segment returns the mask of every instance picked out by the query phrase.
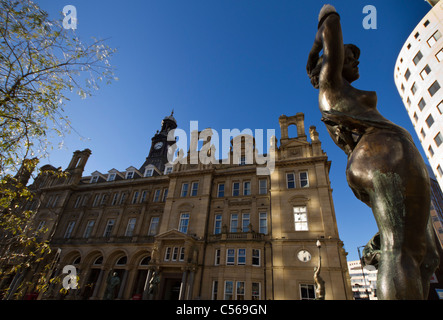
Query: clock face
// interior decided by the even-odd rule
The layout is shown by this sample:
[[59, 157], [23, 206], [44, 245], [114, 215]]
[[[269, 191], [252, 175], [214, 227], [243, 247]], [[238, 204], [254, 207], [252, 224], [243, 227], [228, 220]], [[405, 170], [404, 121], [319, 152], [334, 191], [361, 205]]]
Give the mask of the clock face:
[[159, 149], [163, 146], [163, 142], [159, 142], [155, 144], [154, 147], [157, 151]]
[[311, 260], [311, 255], [308, 251], [303, 249], [304, 250], [299, 251], [297, 255], [298, 259], [303, 262], [307, 262]]

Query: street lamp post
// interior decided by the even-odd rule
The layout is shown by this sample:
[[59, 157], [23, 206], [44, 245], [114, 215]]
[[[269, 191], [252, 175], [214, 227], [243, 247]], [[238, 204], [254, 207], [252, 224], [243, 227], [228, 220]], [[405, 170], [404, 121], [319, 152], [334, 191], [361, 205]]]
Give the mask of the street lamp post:
[[316, 245], [318, 248], [318, 253], [319, 259], [318, 266], [314, 268], [314, 278], [315, 288], [316, 300], [324, 300], [325, 298], [325, 283], [323, 279], [322, 279], [320, 275], [321, 265], [321, 254], [320, 250], [321, 248], [321, 244], [320, 240], [317, 239]]

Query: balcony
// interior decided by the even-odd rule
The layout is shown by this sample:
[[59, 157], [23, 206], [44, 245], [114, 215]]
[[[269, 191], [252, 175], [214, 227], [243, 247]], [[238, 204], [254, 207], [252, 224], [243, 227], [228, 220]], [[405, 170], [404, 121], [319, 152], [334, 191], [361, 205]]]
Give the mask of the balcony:
[[82, 237], [74, 238], [55, 238], [50, 242], [51, 244], [66, 245], [70, 244], [75, 245], [99, 244], [114, 243], [154, 243], [154, 236], [119, 236], [117, 237], [92, 237], [86, 238]]
[[208, 239], [210, 242], [215, 241], [260, 241], [264, 240], [265, 236], [264, 234], [255, 232], [226, 232], [228, 233], [213, 234], [209, 235], [209, 239]]

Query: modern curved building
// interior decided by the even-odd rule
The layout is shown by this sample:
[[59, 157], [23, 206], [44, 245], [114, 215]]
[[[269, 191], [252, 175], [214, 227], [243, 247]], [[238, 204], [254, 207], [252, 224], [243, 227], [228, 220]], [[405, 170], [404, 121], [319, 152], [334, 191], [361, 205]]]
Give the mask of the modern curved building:
[[425, 16], [415, 28], [407, 39], [398, 57], [395, 65], [394, 78], [397, 88], [424, 150], [441, 189], [443, 189], [443, 87], [443, 33], [443, 1], [428, 1], [433, 7]]

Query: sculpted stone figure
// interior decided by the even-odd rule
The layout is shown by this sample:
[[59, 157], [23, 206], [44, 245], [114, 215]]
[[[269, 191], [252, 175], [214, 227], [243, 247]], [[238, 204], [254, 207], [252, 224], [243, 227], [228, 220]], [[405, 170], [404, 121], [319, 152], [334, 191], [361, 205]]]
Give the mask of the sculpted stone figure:
[[107, 281], [107, 285], [104, 297], [105, 300], [114, 300], [116, 297], [117, 293], [116, 291], [118, 287], [117, 287], [120, 283], [120, 279], [118, 276], [117, 272], [113, 272], [112, 275], [113, 276], [108, 277]]
[[313, 86], [319, 90], [319, 105], [325, 124], [332, 139], [346, 154], [348, 159], [346, 173], [348, 183], [356, 197], [371, 207], [379, 230], [377, 242], [380, 246], [371, 246], [375, 251], [367, 250], [366, 254], [374, 264], [378, 263], [377, 292], [379, 299], [426, 299], [429, 291], [430, 278], [438, 264], [439, 260], [435, 245], [433, 231], [430, 219], [430, 183], [426, 166], [408, 131], [383, 117], [377, 109], [377, 96], [375, 92], [356, 89], [350, 84], [359, 78], [358, 68], [360, 51], [355, 45], [344, 45], [339, 15], [333, 6], [325, 5], [320, 12], [318, 29], [313, 46], [309, 54], [307, 65], [307, 71]]

